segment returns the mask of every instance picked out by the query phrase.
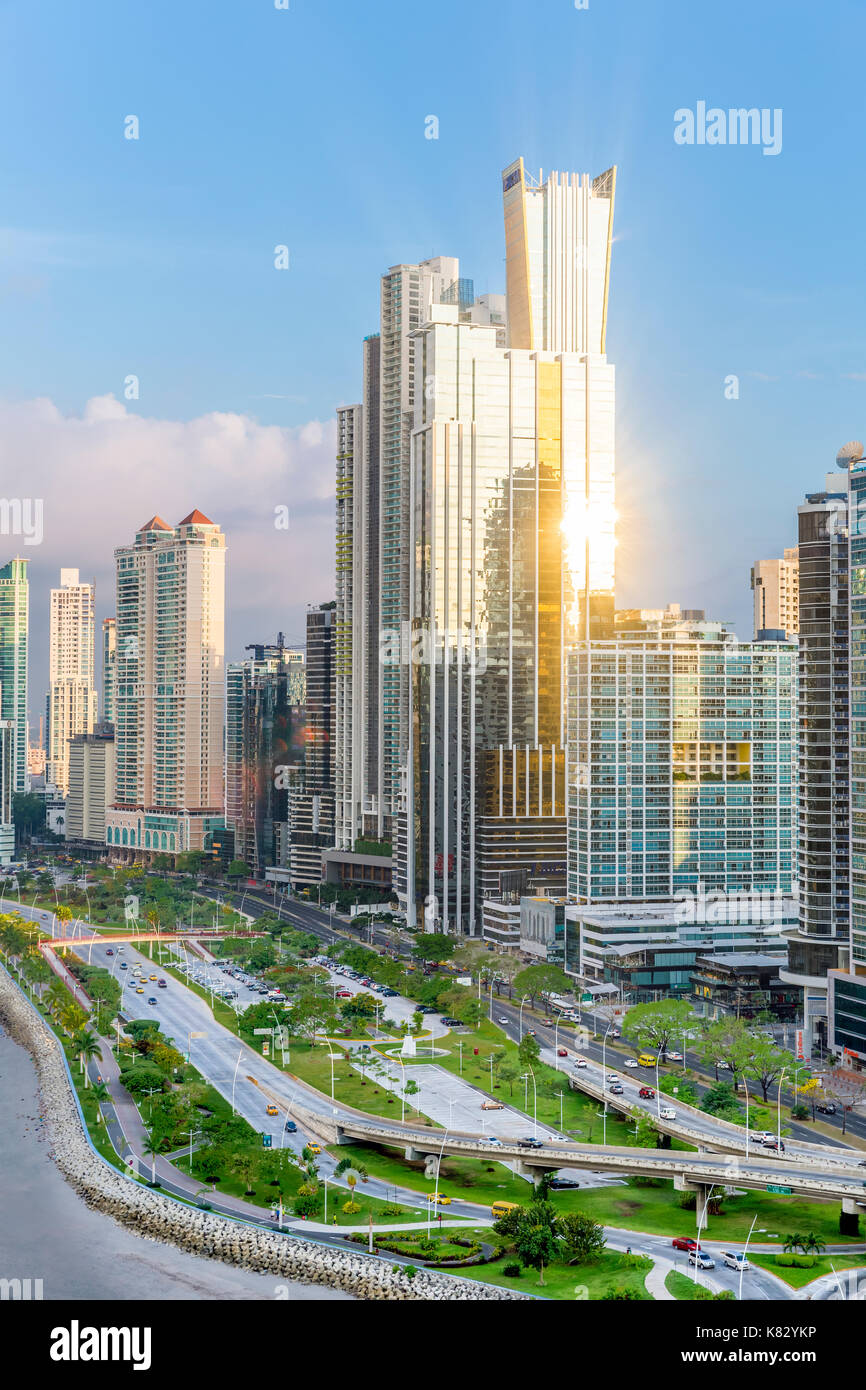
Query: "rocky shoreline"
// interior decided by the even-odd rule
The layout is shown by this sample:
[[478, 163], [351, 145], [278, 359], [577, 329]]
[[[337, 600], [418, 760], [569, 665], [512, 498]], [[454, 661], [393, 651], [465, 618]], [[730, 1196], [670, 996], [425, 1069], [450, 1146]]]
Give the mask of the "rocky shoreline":
[[86, 1204], [102, 1212], [145, 1239], [170, 1243], [188, 1252], [261, 1273], [302, 1283], [327, 1285], [363, 1300], [527, 1301], [519, 1292], [419, 1270], [413, 1279], [384, 1261], [350, 1251], [345, 1252], [264, 1230], [256, 1230], [211, 1213], [188, 1207], [125, 1177], [104, 1161], [90, 1146], [71, 1087], [60, 1044], [10, 978], [0, 966], [0, 1019], [14, 1041], [26, 1048], [33, 1058], [49, 1127], [53, 1158], [62, 1174]]

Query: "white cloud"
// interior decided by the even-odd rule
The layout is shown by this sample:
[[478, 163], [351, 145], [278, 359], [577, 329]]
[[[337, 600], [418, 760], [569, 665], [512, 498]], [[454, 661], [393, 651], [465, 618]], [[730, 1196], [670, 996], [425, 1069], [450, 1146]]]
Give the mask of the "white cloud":
[[[262, 424], [247, 415], [218, 411], [187, 421], [152, 418], [132, 411], [110, 394], [89, 400], [81, 415], [64, 415], [49, 398], [0, 403], [0, 454], [4, 495], [44, 499], [44, 539], [40, 547], [24, 547], [12, 537], [0, 536], [0, 564], [19, 551], [31, 560], [31, 711], [37, 712], [46, 675], [47, 590], [56, 583], [59, 566], [77, 566], [85, 577], [96, 577], [98, 612], [114, 612], [114, 547], [132, 541], [135, 531], [156, 512], [172, 524], [197, 506], [228, 534], [227, 651], [234, 658], [247, 642], [269, 640], [279, 627], [292, 638], [302, 637], [304, 606], [333, 598], [335, 423], [314, 420], [294, 429]], [[288, 505], [291, 523], [288, 531], [274, 528], [275, 508]]]

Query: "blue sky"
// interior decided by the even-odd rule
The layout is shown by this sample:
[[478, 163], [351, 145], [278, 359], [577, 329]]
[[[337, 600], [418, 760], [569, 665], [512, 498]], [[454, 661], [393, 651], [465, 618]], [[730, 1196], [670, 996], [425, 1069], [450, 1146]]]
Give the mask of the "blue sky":
[[[111, 611], [111, 550], [154, 510], [200, 505], [230, 532], [229, 655], [280, 627], [300, 635], [305, 603], [331, 597], [332, 447], [333, 406], [359, 397], [360, 338], [376, 328], [378, 276], [390, 263], [455, 254], [480, 291], [505, 289], [499, 170], [521, 153], [531, 169], [619, 170], [608, 347], [618, 373], [619, 603], [700, 605], [750, 631], [749, 564], [795, 541], [796, 503], [819, 484], [841, 442], [866, 433], [866, 346], [861, 265], [863, 240], [862, 115], [851, 61], [864, 47], [866, 12], [861, 3], [733, 0], [723, 6], [595, 0], [578, 12], [571, 0], [441, 0], [435, 5], [296, 0], [283, 12], [269, 0], [87, 0], [87, 5], [9, 0], [0, 5], [0, 439], [6, 496], [26, 493], [22, 469], [46, 490], [46, 544], [33, 554], [33, 711], [41, 701], [40, 633], [48, 586], [61, 563], [98, 576], [101, 612]], [[697, 105], [783, 109], [782, 153], [766, 158], [759, 147], [682, 147], [673, 142], [674, 111]], [[80, 423], [88, 400], [122, 394], [129, 373], [141, 382], [124, 420], [93, 436]], [[249, 486], [243, 448], [223, 449], [233, 415], [247, 419], [261, 485]], [[276, 542], [268, 516], [284, 500], [302, 523]], [[291, 270], [273, 270], [273, 247], [289, 245]], [[26, 403], [44, 398], [57, 414], [35, 420]], [[139, 116], [140, 140], [123, 139], [124, 117]], [[128, 458], [111, 456], [131, 430], [138, 442]], [[739, 400], [724, 399], [727, 375], [739, 376]], [[439, 140], [423, 138], [428, 114], [439, 117]], [[198, 423], [218, 415], [218, 439]]]

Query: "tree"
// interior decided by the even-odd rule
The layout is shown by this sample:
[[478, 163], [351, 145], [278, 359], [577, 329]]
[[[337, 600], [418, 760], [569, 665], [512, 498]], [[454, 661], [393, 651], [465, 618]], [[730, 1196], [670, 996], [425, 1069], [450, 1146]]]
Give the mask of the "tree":
[[750, 1054], [744, 1061], [743, 1068], [747, 1076], [754, 1076], [758, 1081], [762, 1091], [763, 1101], [767, 1103], [770, 1086], [777, 1082], [786, 1066], [790, 1066], [793, 1060], [791, 1054], [778, 1047], [766, 1039], [751, 1034], [750, 1043]]
[[147, 1134], [143, 1146], [143, 1151], [145, 1155], [151, 1158], [151, 1180], [154, 1185], [156, 1181], [155, 1172], [155, 1160], [161, 1147], [152, 1134]]
[[540, 964], [527, 967], [519, 972], [514, 979], [514, 986], [520, 994], [528, 996], [533, 1007], [536, 997], [544, 993], [570, 992], [574, 984], [559, 966], [548, 964]]
[[805, 1250], [803, 1234], [797, 1232], [786, 1234], [784, 1241], [783, 1248], [784, 1252], [791, 1252], [801, 1250]]
[[111, 1099], [108, 1087], [104, 1082], [97, 1082], [93, 1084], [91, 1093], [93, 1099], [96, 1104], [96, 1114], [97, 1124], [102, 1121], [100, 1106]]
[[573, 1212], [560, 1217], [557, 1226], [557, 1232], [561, 1237], [567, 1251], [569, 1264], [585, 1264], [597, 1259], [606, 1247], [606, 1239], [603, 1227], [584, 1212]]
[[516, 1225], [515, 1248], [522, 1264], [539, 1270], [539, 1283], [544, 1286], [544, 1265], [552, 1262], [558, 1252], [556, 1208], [549, 1202], [532, 1202], [529, 1207], [522, 1209]]
[[732, 1086], [727, 1082], [719, 1082], [707, 1090], [701, 1102], [700, 1108], [706, 1113], [737, 1122], [742, 1114], [742, 1110]]
[[344, 1002], [340, 1010], [342, 1017], [349, 1019], [367, 1019], [376, 1017], [377, 1009], [377, 1001], [372, 994], [361, 992]]
[[95, 1058], [101, 1055], [101, 1049], [98, 1039], [92, 1032], [85, 1030], [78, 1033], [73, 1040], [73, 1044], [80, 1063], [80, 1071], [84, 1074], [85, 1086], [88, 1086], [87, 1064]]
[[509, 1086], [509, 1095], [513, 1097], [513, 1086], [515, 1082], [520, 1074], [520, 1068], [517, 1062], [511, 1057], [505, 1057], [498, 1067], [498, 1074], [501, 1082]]
[[450, 958], [456, 947], [456, 940], [442, 933], [424, 933], [417, 937], [412, 950], [413, 957], [417, 960], [423, 962], [439, 962]]
[[353, 1200], [357, 1181], [367, 1182], [369, 1176], [368, 1171], [364, 1165], [358, 1161], [350, 1158], [345, 1158], [336, 1165], [334, 1171], [334, 1178], [344, 1177], [350, 1189], [350, 1194]]
[[820, 1255], [826, 1248], [826, 1243], [810, 1231], [803, 1237], [802, 1248], [806, 1254], [813, 1254]]
[[250, 871], [249, 867], [246, 862], [240, 859], [233, 859], [230, 863], [227, 870], [227, 877], [233, 878], [249, 877]]
[[124, 1087], [133, 1094], [145, 1093], [150, 1090], [161, 1091], [165, 1090], [168, 1083], [166, 1076], [158, 1067], [145, 1060], [140, 1060], [121, 1072], [120, 1079]]
[[525, 1067], [530, 1066], [537, 1062], [540, 1054], [540, 1047], [537, 1038], [528, 1033], [521, 1039], [518, 1049], [518, 1056], [521, 1064]]
[[648, 1112], [638, 1107], [634, 1107], [629, 1114], [634, 1122], [634, 1131], [629, 1131], [626, 1142], [631, 1145], [643, 1148], [656, 1147], [658, 1131]]
[[684, 1035], [697, 1027], [698, 1020], [689, 1004], [682, 1000], [667, 999], [658, 1002], [636, 1005], [629, 1010], [623, 1021], [622, 1030], [624, 1037], [636, 1045], [655, 1049], [663, 1060], [674, 1040], [681, 1041]]

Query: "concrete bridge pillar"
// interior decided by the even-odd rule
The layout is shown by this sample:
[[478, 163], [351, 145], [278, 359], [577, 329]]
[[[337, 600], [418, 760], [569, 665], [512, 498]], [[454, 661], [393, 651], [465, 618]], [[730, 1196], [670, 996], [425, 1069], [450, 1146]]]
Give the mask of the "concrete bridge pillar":
[[840, 1213], [839, 1228], [840, 1234], [856, 1236], [860, 1234], [859, 1220], [860, 1208], [852, 1198], [843, 1198]]
[[696, 1197], [696, 1219], [699, 1233], [705, 1222], [705, 1211], [713, 1185], [688, 1178], [683, 1174], [674, 1175], [673, 1185], [675, 1191], [694, 1192]]

